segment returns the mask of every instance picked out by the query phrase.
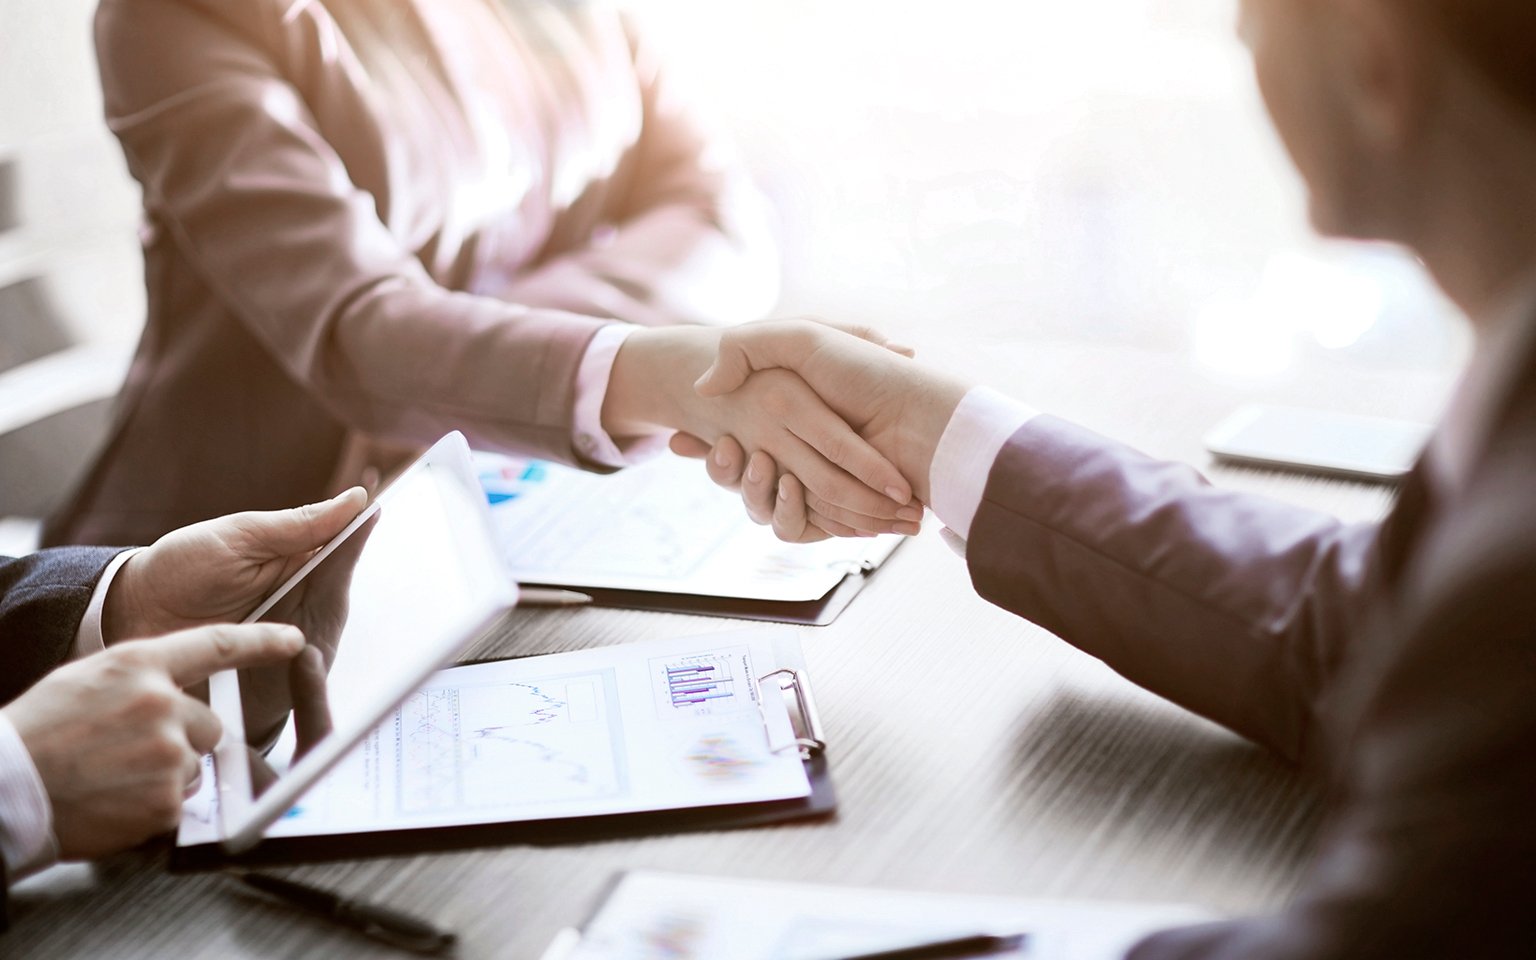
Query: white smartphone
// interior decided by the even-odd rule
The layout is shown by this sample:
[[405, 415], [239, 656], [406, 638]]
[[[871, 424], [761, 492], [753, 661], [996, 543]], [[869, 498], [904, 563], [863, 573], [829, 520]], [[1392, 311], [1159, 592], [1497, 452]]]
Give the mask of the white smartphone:
[[1432, 427], [1421, 423], [1311, 409], [1252, 405], [1243, 407], [1217, 425], [1205, 438], [1205, 446], [1217, 459], [1266, 467], [1390, 482], [1400, 481], [1411, 469], [1430, 438]]

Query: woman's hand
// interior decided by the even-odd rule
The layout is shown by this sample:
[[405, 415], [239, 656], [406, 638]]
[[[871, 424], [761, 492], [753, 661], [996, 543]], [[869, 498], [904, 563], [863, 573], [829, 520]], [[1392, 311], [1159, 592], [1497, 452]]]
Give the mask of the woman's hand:
[[800, 478], [827, 523], [846, 534], [916, 533], [922, 516], [922, 506], [912, 500], [912, 487], [897, 468], [868, 443], [799, 376], [786, 370], [767, 371], [725, 395], [704, 398], [695, 389], [695, 382], [718, 358], [723, 330], [683, 327], [635, 331], [625, 342], [616, 358], [603, 411], [603, 425], [616, 438], [668, 427], [710, 444], [728, 435]]

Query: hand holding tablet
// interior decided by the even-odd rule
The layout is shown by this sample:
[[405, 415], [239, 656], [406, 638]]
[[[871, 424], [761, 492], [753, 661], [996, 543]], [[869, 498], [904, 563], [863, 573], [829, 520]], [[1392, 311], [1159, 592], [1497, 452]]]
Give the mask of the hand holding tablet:
[[[225, 848], [235, 853], [259, 843], [262, 832], [432, 674], [476, 640], [516, 602], [516, 587], [501, 563], [489, 532], [487, 505], [471, 465], [466, 440], [455, 432], [437, 443], [337, 535], [296, 570], [247, 619], [295, 623], [305, 631], [308, 644], [286, 669], [219, 673], [210, 679], [210, 704], [226, 732], [215, 754], [219, 831]], [[265, 752], [293, 710], [293, 736]]]

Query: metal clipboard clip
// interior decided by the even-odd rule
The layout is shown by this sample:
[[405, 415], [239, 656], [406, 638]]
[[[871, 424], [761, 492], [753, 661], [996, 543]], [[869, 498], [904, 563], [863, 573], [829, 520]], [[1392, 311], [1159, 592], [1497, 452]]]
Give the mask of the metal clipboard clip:
[[819, 716], [808, 680], [798, 670], [783, 668], [758, 678], [759, 686], [772, 681], [781, 694], [787, 693], [793, 696], [796, 708], [791, 718], [791, 726], [795, 729], [796, 739], [789, 743], [775, 747], [767, 727], [768, 721], [761, 704], [758, 709], [762, 716], [771, 751], [777, 753], [792, 749], [798, 749], [803, 760], [810, 760], [824, 752], [827, 746], [823, 733]]

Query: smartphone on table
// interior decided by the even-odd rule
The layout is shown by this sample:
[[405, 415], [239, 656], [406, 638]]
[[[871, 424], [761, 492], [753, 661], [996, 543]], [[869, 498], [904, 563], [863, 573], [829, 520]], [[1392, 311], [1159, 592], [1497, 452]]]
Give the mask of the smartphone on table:
[[1219, 461], [1269, 468], [1392, 483], [1400, 482], [1410, 471], [1430, 438], [1432, 427], [1422, 423], [1321, 410], [1251, 404], [1241, 408], [1216, 426], [1205, 438], [1206, 449]]

